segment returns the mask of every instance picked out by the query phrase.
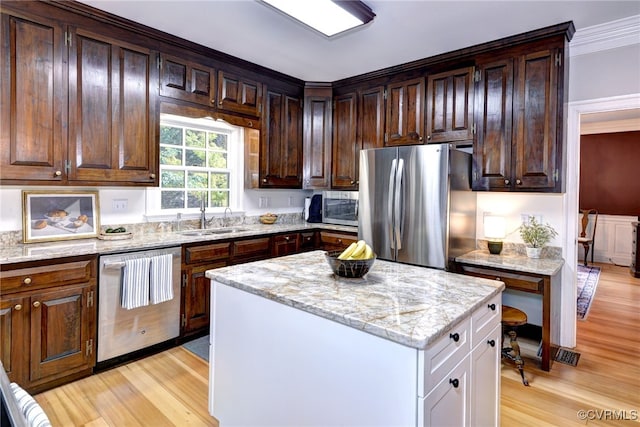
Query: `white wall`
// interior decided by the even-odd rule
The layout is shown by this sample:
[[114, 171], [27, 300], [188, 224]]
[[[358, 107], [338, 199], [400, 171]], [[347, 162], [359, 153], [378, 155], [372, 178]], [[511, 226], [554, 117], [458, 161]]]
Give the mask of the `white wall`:
[[[146, 222], [146, 205], [145, 198], [146, 190], [142, 188], [118, 187], [101, 187], [99, 191], [100, 219], [101, 225], [129, 224]], [[243, 211], [248, 215], [255, 215], [268, 212], [280, 213], [293, 212], [302, 212], [304, 205], [304, 198], [311, 195], [312, 191], [294, 190], [245, 190], [243, 198]], [[5, 186], [0, 189], [0, 232], [22, 230], [22, 189], [35, 190], [92, 190], [96, 188], [78, 187], [27, 187]], [[128, 207], [124, 212], [114, 212], [112, 207], [113, 199], [126, 199]], [[183, 218], [198, 217], [199, 212], [194, 209], [191, 215], [183, 215]], [[266, 200], [266, 207], [260, 208], [260, 202], [261, 197]]]

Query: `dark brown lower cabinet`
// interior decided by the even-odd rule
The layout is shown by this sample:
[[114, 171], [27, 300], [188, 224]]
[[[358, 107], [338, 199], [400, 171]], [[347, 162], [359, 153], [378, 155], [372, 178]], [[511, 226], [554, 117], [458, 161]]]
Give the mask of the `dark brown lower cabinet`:
[[80, 377], [91, 374], [95, 365], [96, 331], [96, 256], [50, 261], [41, 261], [3, 265], [0, 270], [0, 279], [3, 285], [0, 291], [0, 357], [10, 379], [31, 393], [36, 393]]
[[299, 252], [300, 244], [300, 233], [289, 233], [287, 234], [274, 236], [273, 241], [273, 256], [276, 257], [288, 255], [293, 254]]
[[321, 249], [328, 251], [343, 250], [348, 247], [351, 243], [356, 242], [358, 239], [356, 234], [346, 233], [342, 232], [324, 231], [320, 231], [320, 245]]

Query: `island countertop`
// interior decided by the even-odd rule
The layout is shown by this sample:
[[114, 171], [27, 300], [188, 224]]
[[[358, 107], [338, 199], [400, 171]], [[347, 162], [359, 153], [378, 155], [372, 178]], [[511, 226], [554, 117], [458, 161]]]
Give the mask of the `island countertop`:
[[205, 272], [208, 278], [325, 318], [390, 340], [409, 347], [423, 349], [468, 316], [478, 307], [503, 291], [503, 282], [460, 275], [439, 270], [377, 260], [367, 275], [360, 279], [346, 279], [334, 275], [325, 259], [323, 251], [313, 251], [283, 257], [215, 269]]
[[508, 254], [494, 255], [484, 250], [476, 250], [457, 257], [456, 261], [462, 263], [488, 267], [500, 268], [515, 271], [553, 276], [558, 273], [564, 264], [564, 260], [560, 258], [530, 258], [524, 255], [512, 254]]

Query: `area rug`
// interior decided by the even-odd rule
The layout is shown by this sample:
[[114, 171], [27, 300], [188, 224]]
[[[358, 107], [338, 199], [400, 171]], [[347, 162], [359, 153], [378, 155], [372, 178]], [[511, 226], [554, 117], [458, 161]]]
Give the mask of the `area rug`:
[[595, 295], [600, 273], [600, 267], [594, 266], [586, 266], [579, 264], [577, 271], [577, 316], [578, 320], [584, 320], [586, 319], [593, 300]]
[[201, 337], [183, 344], [183, 347], [200, 357], [208, 362], [209, 360], [209, 336], [208, 335]]

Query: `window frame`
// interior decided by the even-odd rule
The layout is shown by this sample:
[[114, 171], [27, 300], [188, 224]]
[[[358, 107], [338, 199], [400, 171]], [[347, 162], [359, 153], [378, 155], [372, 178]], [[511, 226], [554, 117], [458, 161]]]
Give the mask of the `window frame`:
[[[178, 214], [200, 214], [200, 207], [165, 209], [161, 208], [162, 189], [166, 191], [166, 187], [161, 187], [162, 174], [165, 170], [194, 171], [207, 171], [207, 173], [229, 172], [229, 208], [234, 212], [242, 212], [244, 168], [244, 129], [239, 126], [235, 126], [221, 120], [215, 120], [211, 118], [194, 118], [164, 113], [160, 116], [160, 126], [172, 126], [200, 131], [227, 134], [227, 168], [221, 168], [186, 166], [184, 152], [188, 147], [183, 139], [181, 146], [173, 146], [182, 151], [182, 165], [176, 166], [159, 164], [159, 182], [158, 187], [148, 188], [146, 196], [146, 216], [174, 216]], [[205, 213], [223, 213], [227, 207], [218, 207], [206, 206]], [[188, 188], [186, 186], [181, 188], [187, 197]], [[207, 191], [214, 191], [217, 189], [208, 187]], [[159, 143], [158, 156], [160, 156], [160, 141]]]

